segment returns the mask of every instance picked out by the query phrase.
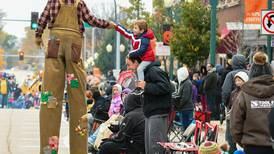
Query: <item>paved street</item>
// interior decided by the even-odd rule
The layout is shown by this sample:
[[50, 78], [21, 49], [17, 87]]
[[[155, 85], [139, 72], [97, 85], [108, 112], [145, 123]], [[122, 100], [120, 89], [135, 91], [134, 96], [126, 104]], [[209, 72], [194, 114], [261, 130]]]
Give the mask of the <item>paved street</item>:
[[[4, 109], [0, 109], [0, 121], [1, 125], [0, 130], [0, 154], [39, 154], [39, 110], [24, 110]], [[62, 119], [61, 133], [60, 142], [60, 154], [68, 154], [68, 123]]]
[[[39, 154], [39, 110], [33, 110], [35, 109], [28, 110], [6, 109], [0, 109], [0, 121], [1, 125], [0, 130], [0, 154]], [[60, 143], [60, 154], [68, 154], [68, 122], [62, 120], [61, 132]], [[223, 144], [224, 140], [224, 128], [225, 124], [224, 123], [221, 127], [220, 125], [218, 142]]]

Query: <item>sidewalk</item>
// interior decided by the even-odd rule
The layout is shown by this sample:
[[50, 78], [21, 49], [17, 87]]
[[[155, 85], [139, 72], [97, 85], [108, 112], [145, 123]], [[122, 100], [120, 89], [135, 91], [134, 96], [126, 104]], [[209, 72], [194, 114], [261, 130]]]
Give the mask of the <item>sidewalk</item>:
[[[40, 146], [39, 145], [40, 141], [39, 132], [39, 110], [32, 109], [28, 110], [22, 109], [0, 109], [0, 121], [1, 125], [0, 130], [0, 154], [38, 154]], [[68, 148], [69, 150], [68, 143], [68, 124], [66, 121], [62, 120], [61, 128], [59, 154], [68, 154]]]

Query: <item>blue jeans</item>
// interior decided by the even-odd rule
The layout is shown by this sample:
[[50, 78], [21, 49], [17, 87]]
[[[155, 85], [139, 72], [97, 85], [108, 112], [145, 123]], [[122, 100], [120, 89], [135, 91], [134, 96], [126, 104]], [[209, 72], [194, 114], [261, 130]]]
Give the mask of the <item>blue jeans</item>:
[[2, 104], [2, 108], [4, 108], [4, 106], [7, 106], [8, 99], [8, 95], [6, 94], [4, 95], [2, 95], [2, 99], [1, 104]]
[[235, 153], [233, 152], [237, 150], [236, 144], [233, 140], [233, 138], [231, 134], [230, 127], [230, 120], [226, 120], [226, 127], [225, 138], [228, 143], [230, 148], [229, 151], [230, 154], [231, 154]]
[[144, 71], [147, 66], [153, 62], [147, 61], [142, 61], [139, 65], [137, 69], [137, 72], [138, 80], [144, 80]]
[[180, 114], [179, 119], [180, 117], [180, 122], [182, 123], [184, 128], [186, 129], [192, 121], [193, 119], [193, 110], [188, 110], [184, 111], [181, 111]]
[[95, 142], [98, 134], [101, 127], [101, 125], [100, 125], [93, 134], [89, 135], [88, 139], [88, 143], [92, 145], [94, 145]]

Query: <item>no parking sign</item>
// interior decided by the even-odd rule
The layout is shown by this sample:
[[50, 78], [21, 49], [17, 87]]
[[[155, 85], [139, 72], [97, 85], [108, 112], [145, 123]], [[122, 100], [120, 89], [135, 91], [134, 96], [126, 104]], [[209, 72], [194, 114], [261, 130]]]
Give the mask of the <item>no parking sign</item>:
[[274, 35], [274, 10], [262, 10], [261, 15], [262, 20], [261, 21], [261, 34]]

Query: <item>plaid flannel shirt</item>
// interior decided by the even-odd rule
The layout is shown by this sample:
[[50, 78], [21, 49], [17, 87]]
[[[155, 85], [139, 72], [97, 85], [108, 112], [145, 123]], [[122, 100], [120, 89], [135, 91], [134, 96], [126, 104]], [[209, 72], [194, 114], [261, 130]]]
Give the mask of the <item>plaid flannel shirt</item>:
[[[52, 28], [54, 22], [60, 9], [61, 5], [59, 1], [60, 0], [48, 0], [47, 4], [42, 13], [38, 21], [38, 27], [36, 31], [36, 37], [41, 37], [43, 32], [47, 25], [48, 23], [48, 29]], [[90, 14], [90, 11], [83, 0], [80, 0], [80, 1], [77, 7], [77, 12], [78, 20], [80, 31], [82, 34], [85, 30], [82, 21], [86, 22], [92, 26], [101, 28], [105, 28], [109, 26], [109, 22], [106, 21], [102, 19], [99, 19], [94, 16]], [[70, 4], [74, 4], [75, 0], [65, 0], [65, 4], [72, 5]]]

